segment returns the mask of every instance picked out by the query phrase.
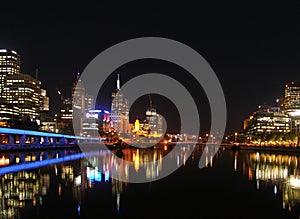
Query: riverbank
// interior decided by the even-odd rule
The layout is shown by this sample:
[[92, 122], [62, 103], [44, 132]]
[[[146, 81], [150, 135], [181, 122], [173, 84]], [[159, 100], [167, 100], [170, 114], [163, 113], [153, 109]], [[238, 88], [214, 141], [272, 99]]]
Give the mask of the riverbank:
[[240, 150], [254, 150], [259, 151], [257, 150], [262, 151], [269, 151], [286, 152], [299, 152], [300, 154], [300, 148], [294, 147], [273, 147], [265, 146], [267, 147], [262, 146], [264, 147], [258, 146], [240, 146]]
[[[13, 152], [34, 151], [51, 150], [68, 149], [80, 149], [79, 145], [74, 144], [60, 145], [24, 145], [22, 146], [18, 144], [14, 144], [16, 145], [0, 145], [0, 152]], [[228, 150], [235, 149], [233, 150], [245, 150], [260, 151], [281, 152], [294, 152], [292, 153], [299, 152], [300, 154], [300, 147], [292, 147], [260, 146], [252, 146], [244, 144], [240, 144], [236, 147], [234, 148], [233, 149], [232, 144], [221, 144], [220, 147], [222, 147]], [[95, 150], [95, 146], [99, 146], [94, 144], [89, 144], [90, 148]], [[204, 147], [208, 144], [200, 143], [202, 144], [196, 144], [199, 146]], [[175, 142], [171, 142], [166, 145], [174, 145], [175, 147], [176, 143]], [[116, 148], [109, 145], [106, 146], [111, 150]], [[167, 144], [160, 144], [162, 145], [158, 146], [157, 146], [153, 148], [158, 148]], [[179, 143], [183, 145], [186, 144], [191, 144], [189, 143], [185, 143], [181, 142]]]

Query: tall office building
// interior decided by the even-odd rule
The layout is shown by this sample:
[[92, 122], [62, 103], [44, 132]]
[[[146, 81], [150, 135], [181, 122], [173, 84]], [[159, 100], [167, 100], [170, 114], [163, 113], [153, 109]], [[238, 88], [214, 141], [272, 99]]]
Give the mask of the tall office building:
[[39, 117], [40, 105], [40, 96], [41, 92], [40, 87], [40, 82], [34, 78], [29, 75], [25, 74], [17, 74], [13, 75], [7, 75], [2, 92], [2, 97], [7, 104], [13, 104], [14, 106], [18, 106], [19, 110], [19, 114], [21, 118], [26, 118], [29, 116], [31, 120], [35, 120]]
[[146, 118], [149, 124], [150, 132], [151, 135], [156, 135], [157, 133], [157, 118], [158, 120], [157, 115], [156, 109], [151, 107], [150, 109], [146, 111]]
[[90, 115], [88, 111], [93, 110], [94, 106], [94, 100], [93, 96], [87, 94], [84, 85], [81, 80], [80, 77], [80, 73], [77, 73], [77, 76], [76, 81], [73, 85], [72, 89], [73, 109], [73, 117], [76, 118], [73, 122], [74, 129], [80, 133], [77, 134], [87, 136], [95, 136], [98, 131], [98, 129], [97, 125], [93, 119], [94, 118], [87, 117], [87, 115]]
[[291, 116], [300, 116], [300, 83], [296, 82], [292, 82], [285, 85], [285, 92], [284, 107], [285, 111]]
[[111, 118], [110, 112], [109, 112], [105, 110], [100, 110], [102, 111], [98, 114], [99, 122], [99, 131], [100, 135], [103, 135], [109, 133], [111, 130], [111, 120], [110, 116]]
[[76, 81], [77, 82], [73, 83], [72, 91], [73, 105], [73, 106], [76, 110], [77, 108], [79, 112], [83, 114], [85, 111], [85, 88], [82, 83], [80, 79], [80, 74], [78, 71]]
[[85, 116], [85, 88], [82, 83], [80, 79], [80, 74], [78, 71], [76, 80], [72, 87], [72, 99], [73, 109], [72, 114], [73, 112], [73, 118], [75, 118], [73, 122], [73, 126], [74, 130], [79, 133], [77, 133], [75, 134], [83, 135], [83, 120]]
[[298, 82], [291, 82], [285, 85], [284, 111], [291, 117], [292, 121], [291, 126], [291, 130], [294, 134], [299, 135], [300, 135], [300, 83]]
[[93, 110], [94, 106], [93, 103], [94, 105], [94, 99], [92, 95], [85, 94], [85, 104], [84, 102], [85, 106], [85, 112], [88, 112], [89, 110]]
[[164, 124], [165, 126], [163, 116], [159, 114], [157, 114], [157, 134], [158, 136], [162, 136], [164, 133], [163, 134], [164, 128]]
[[59, 114], [58, 115], [57, 127], [59, 130], [59, 132], [67, 134], [74, 134], [73, 130], [73, 126], [72, 122], [73, 116], [72, 99], [70, 98], [63, 98], [62, 101]]
[[16, 52], [13, 50], [4, 49], [0, 49], [0, 97], [3, 90], [6, 77], [6, 76], [11, 75], [19, 74], [20, 72], [20, 55]]
[[117, 78], [117, 88], [115, 92], [112, 95], [113, 101], [112, 99], [111, 114], [111, 120], [113, 127], [118, 134], [130, 134], [131, 130], [129, 122], [129, 104], [123, 93], [121, 93], [120, 88], [120, 76], [118, 73]]
[[[19, 107], [13, 104], [1, 103], [0, 106], [0, 126], [8, 127], [12, 127], [14, 126], [14, 122], [19, 120]], [[2, 101], [0, 102], [4, 102], [6, 101]]]
[[41, 89], [40, 100], [40, 112], [48, 112], [49, 110], [49, 97], [47, 95], [47, 91], [45, 89]]

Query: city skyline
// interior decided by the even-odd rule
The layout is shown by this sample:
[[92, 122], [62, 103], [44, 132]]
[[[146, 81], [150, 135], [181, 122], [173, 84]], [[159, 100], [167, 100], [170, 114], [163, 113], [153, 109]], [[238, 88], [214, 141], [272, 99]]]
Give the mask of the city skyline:
[[[299, 67], [297, 63], [299, 56], [296, 52], [300, 45], [297, 39], [299, 32], [295, 27], [297, 15], [282, 15], [276, 19], [270, 15], [258, 14], [254, 16], [243, 16], [238, 18], [222, 14], [216, 17], [205, 15], [201, 16], [194, 13], [188, 14], [178, 14], [174, 11], [151, 10], [141, 9], [130, 15], [120, 8], [107, 10], [97, 15], [84, 10], [80, 13], [87, 16], [74, 17], [78, 9], [74, 8], [74, 14], [60, 9], [53, 10], [50, 14], [41, 9], [23, 19], [17, 19], [25, 13], [21, 8], [17, 16], [3, 26], [4, 31], [0, 38], [0, 47], [16, 50], [21, 56], [21, 72], [30, 73], [33, 77], [37, 68], [39, 72], [39, 78], [48, 92], [53, 113], [59, 110], [60, 97], [57, 93], [57, 87], [66, 96], [71, 96], [71, 87], [76, 78], [77, 71], [81, 72], [96, 55], [116, 43], [132, 38], [146, 36], [157, 36], [170, 38], [186, 44], [197, 50], [208, 62], [217, 74], [224, 91], [228, 112], [227, 133], [231, 133], [236, 130], [242, 132], [243, 120], [256, 109], [258, 105], [265, 104], [274, 105], [277, 98], [284, 95], [284, 85], [289, 82], [299, 80]], [[184, 70], [168, 63], [149, 60], [139, 62], [129, 63], [113, 72], [97, 102], [103, 102], [101, 108], [108, 109], [111, 99], [111, 94], [115, 87], [115, 74], [120, 73], [124, 83], [140, 73], [153, 72], [162, 72], [176, 77], [195, 94], [200, 111], [204, 118], [200, 118], [204, 128], [208, 128], [209, 119], [205, 118], [210, 109], [202, 109], [207, 103], [204, 93], [198, 85], [186, 81]], [[126, 15], [123, 21], [116, 19], [102, 20], [108, 15], [113, 12]], [[162, 112], [169, 112], [161, 105], [166, 100], [153, 96], [153, 100]], [[148, 102], [148, 98], [144, 96], [141, 100], [141, 106]], [[143, 107], [133, 112], [135, 118], [137, 111], [144, 111]], [[101, 26], [97, 29], [93, 27], [97, 22]], [[32, 34], [36, 30], [38, 34]]]

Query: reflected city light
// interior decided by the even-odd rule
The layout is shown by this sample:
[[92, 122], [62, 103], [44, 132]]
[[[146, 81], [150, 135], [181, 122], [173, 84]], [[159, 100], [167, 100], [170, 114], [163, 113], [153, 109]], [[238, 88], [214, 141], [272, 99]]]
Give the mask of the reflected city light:
[[300, 176], [289, 176], [288, 180], [287, 181], [292, 188], [300, 188]]
[[234, 171], [237, 171], [237, 161], [238, 153], [235, 153], [234, 160]]
[[269, 153], [261, 153], [258, 152], [254, 153], [250, 153], [248, 162], [249, 168], [247, 172], [249, 180], [253, 180], [253, 173], [257, 183], [257, 189], [260, 189], [262, 182], [265, 187], [269, 183], [273, 183], [273, 191], [276, 196], [280, 191], [282, 194], [282, 203], [283, 209], [290, 211], [295, 207], [299, 205], [300, 207], [300, 169], [298, 169], [298, 161], [299, 157], [294, 155], [281, 154]]

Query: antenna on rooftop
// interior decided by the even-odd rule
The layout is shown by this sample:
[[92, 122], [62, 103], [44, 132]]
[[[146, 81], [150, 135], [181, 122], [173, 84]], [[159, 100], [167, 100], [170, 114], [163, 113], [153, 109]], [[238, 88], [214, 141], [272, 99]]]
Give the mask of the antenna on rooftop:
[[36, 80], [38, 80], [38, 68], [36, 68], [36, 69], [35, 75], [36, 73], [35, 77], [36, 75]]

